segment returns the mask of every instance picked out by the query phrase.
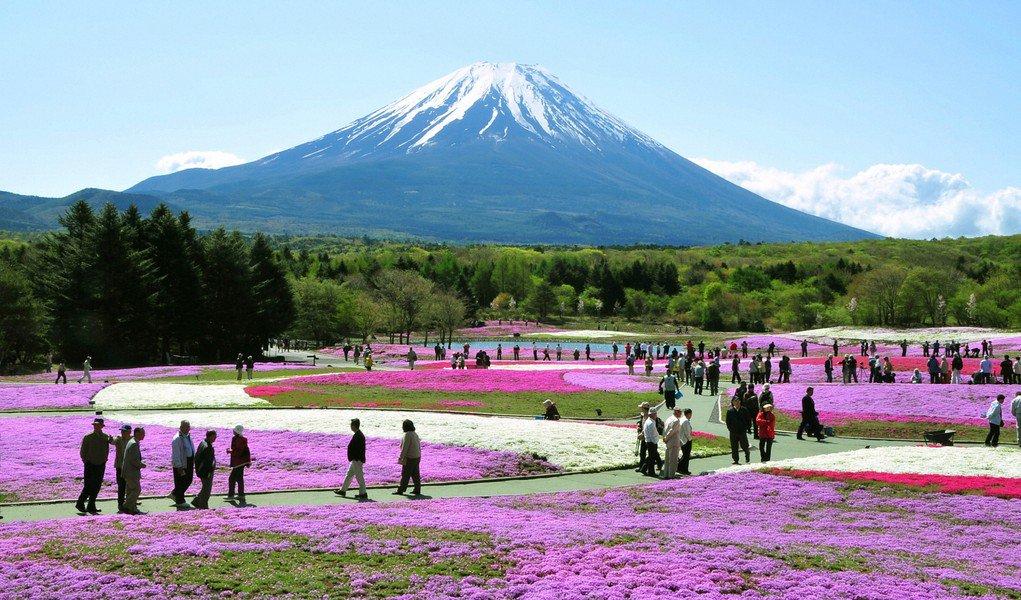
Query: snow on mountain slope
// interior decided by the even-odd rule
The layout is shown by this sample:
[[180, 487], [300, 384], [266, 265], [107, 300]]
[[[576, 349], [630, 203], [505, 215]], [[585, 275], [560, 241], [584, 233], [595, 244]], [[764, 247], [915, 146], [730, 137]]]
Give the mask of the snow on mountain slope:
[[497, 142], [520, 137], [542, 141], [551, 145], [575, 144], [597, 152], [606, 144], [640, 144], [658, 152], [665, 150], [661, 145], [576, 94], [549, 72], [539, 66], [508, 63], [479, 62], [462, 68], [417, 89], [404, 97], [312, 142], [266, 157], [258, 162], [266, 165], [279, 159], [318, 159], [337, 156], [350, 159], [399, 153], [412, 153], [434, 145], [453, 145], [482, 140]]

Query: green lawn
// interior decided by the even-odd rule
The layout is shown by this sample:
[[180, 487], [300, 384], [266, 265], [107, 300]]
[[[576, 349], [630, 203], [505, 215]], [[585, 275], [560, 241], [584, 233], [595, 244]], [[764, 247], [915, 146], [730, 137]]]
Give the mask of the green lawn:
[[[654, 393], [617, 393], [594, 390], [590, 392], [560, 395], [542, 392], [504, 393], [451, 392], [393, 389], [369, 386], [309, 385], [301, 389], [265, 397], [272, 404], [282, 406], [386, 407], [525, 415], [537, 415], [543, 412], [542, 402], [548, 398], [554, 399], [562, 416], [572, 418], [598, 418], [597, 409], [602, 411], [602, 417], [625, 418], [636, 416], [640, 402], [658, 403], [660, 396]], [[459, 403], [473, 403], [458, 407]]]
[[[914, 422], [876, 421], [851, 421], [837, 426], [833, 426], [835, 433], [839, 436], [852, 437], [898, 439], [923, 441], [924, 431], [951, 429], [956, 431], [955, 441], [983, 442], [988, 429], [982, 427], [949, 423]], [[785, 414], [777, 410], [777, 428], [793, 431], [797, 429], [800, 421], [799, 417]], [[1015, 443], [1014, 430], [1004, 428], [1001, 432], [1001, 442]]]
[[[354, 367], [346, 368], [316, 368], [310, 367], [306, 369], [279, 369], [259, 370], [253, 371], [253, 379], [278, 379], [308, 375], [317, 375], [351, 371], [359, 371], [364, 369]], [[228, 383], [237, 382], [237, 374], [235, 370], [204, 369], [199, 375], [166, 377], [153, 379], [147, 381], [172, 382]], [[242, 381], [247, 382], [247, 374]]]

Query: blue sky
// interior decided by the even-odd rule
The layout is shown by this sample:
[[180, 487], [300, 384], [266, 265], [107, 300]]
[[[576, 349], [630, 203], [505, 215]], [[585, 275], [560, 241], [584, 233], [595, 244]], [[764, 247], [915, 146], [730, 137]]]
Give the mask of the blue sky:
[[821, 168], [837, 188], [879, 164], [923, 166], [917, 197], [931, 192], [926, 186], [943, 185], [983, 197], [1021, 187], [1021, 3], [852, 2], [605, 3], [601, 2], [343, 3], [174, 3], [165, 5], [5, 2], [0, 25], [0, 190], [58, 196], [88, 186], [122, 189], [154, 173], [161, 157], [190, 150], [223, 151], [248, 160], [320, 136], [454, 69], [477, 60], [541, 63], [581, 94], [682, 154], [766, 195], [801, 194], [794, 202], [825, 203], [829, 199], [798, 190]]

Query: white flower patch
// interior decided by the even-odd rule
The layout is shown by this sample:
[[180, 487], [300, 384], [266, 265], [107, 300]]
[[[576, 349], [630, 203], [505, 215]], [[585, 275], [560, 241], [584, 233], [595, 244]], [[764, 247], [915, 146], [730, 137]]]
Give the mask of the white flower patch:
[[773, 461], [765, 465], [744, 465], [728, 468], [723, 471], [741, 471], [758, 469], [763, 467], [848, 472], [858, 472], [871, 471], [898, 474], [927, 474], [961, 476], [985, 476], [1007, 478], [1021, 478], [1021, 450], [1005, 447], [996, 448], [955, 446], [949, 447], [906, 446], [888, 446], [877, 448], [865, 449], [800, 458]]
[[[521, 453], [534, 453], [567, 470], [577, 470], [628, 466], [635, 462], [635, 429], [585, 423], [418, 412], [366, 410], [332, 410], [273, 409], [269, 410], [191, 412], [148, 412], [107, 414], [111, 419], [140, 424], [156, 424], [175, 428], [182, 419], [188, 419], [194, 427], [233, 427], [238, 424], [250, 429], [340, 434], [350, 433], [350, 419], [361, 419], [361, 428], [367, 437], [400, 439], [403, 435], [401, 426], [404, 419], [411, 419], [423, 441], [442, 444]], [[389, 460], [397, 457], [370, 457], [370, 460]]]
[[560, 330], [561, 331], [527, 333], [523, 337], [529, 338], [546, 339], [546, 338], [553, 339], [589, 338], [594, 339], [617, 338], [646, 337], [650, 337], [650, 334], [631, 332], [599, 330]]
[[245, 385], [230, 384], [226, 385], [143, 382], [125, 382], [111, 385], [100, 391], [94, 398], [96, 408], [104, 410], [155, 408], [254, 407], [271, 405], [265, 400], [251, 397], [244, 391]]

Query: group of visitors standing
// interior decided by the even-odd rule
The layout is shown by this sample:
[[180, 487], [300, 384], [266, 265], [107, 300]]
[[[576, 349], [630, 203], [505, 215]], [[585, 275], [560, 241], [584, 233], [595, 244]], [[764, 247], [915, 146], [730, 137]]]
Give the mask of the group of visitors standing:
[[[651, 408], [649, 403], [643, 403], [639, 406], [640, 414], [637, 425], [638, 437], [636, 444], [640, 462], [636, 471], [648, 476], [670, 479], [680, 475], [691, 475], [689, 468], [693, 439], [693, 432], [690, 420], [693, 414], [692, 408], [672, 408], [670, 416], [665, 422], [657, 416], [657, 410]], [[658, 447], [661, 440], [665, 445], [666, 455], [665, 459], [660, 456]]]
[[[999, 394], [991, 403], [984, 416], [988, 423], [989, 429], [984, 442], [986, 446], [994, 447], [998, 446], [999, 442], [1000, 431], [1005, 423], [1003, 418], [1004, 404], [1006, 398], [1004, 394]], [[1021, 447], [1021, 391], [1018, 391], [1008, 407], [1010, 414], [1014, 417], [1016, 424], [1016, 442]]]
[[[110, 447], [114, 447], [114, 463], [118, 512], [131, 515], [144, 514], [139, 510], [142, 473], [148, 466], [144, 460], [141, 445], [145, 438], [145, 428], [122, 424], [118, 438], [104, 433], [105, 423], [104, 418], [94, 418], [93, 431], [82, 438], [80, 456], [84, 466], [84, 487], [75, 506], [81, 513], [97, 514], [102, 511], [96, 507], [96, 500], [102, 485], [110, 455]], [[196, 475], [200, 478], [200, 488], [191, 501], [192, 508], [207, 509], [215, 473], [218, 465], [214, 445], [218, 433], [214, 430], [207, 431], [202, 441], [196, 446], [192, 440], [190, 422], [183, 420], [171, 443], [171, 465], [173, 473], [173, 489], [168, 495], [179, 509], [187, 508], [186, 494]], [[239, 425], [234, 428], [228, 455], [230, 468], [228, 500], [237, 500], [238, 505], [245, 505], [244, 469], [253, 462], [243, 427]]]

